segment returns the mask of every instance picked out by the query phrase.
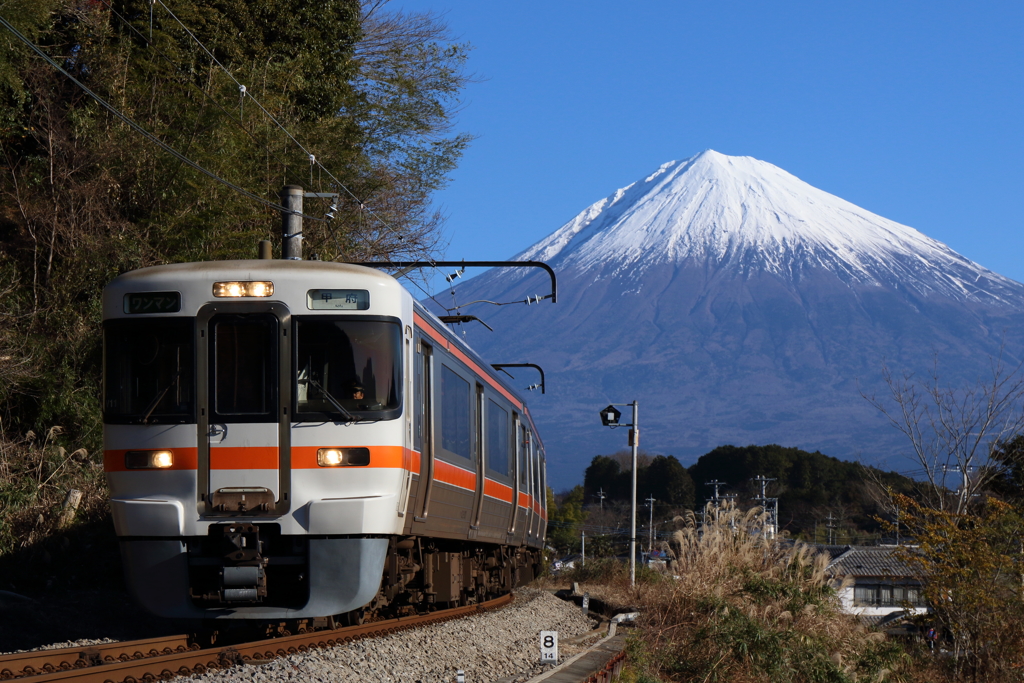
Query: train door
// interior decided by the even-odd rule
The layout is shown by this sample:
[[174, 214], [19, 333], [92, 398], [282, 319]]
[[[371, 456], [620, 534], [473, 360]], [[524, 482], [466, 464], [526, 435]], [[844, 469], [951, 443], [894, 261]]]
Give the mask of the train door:
[[534, 503], [533, 507], [535, 514], [531, 529], [534, 536], [538, 538], [542, 535], [543, 523], [543, 517], [542, 513], [546, 492], [542, 486], [540, 447], [539, 442], [535, 443], [531, 443], [531, 459], [533, 474]]
[[521, 427], [522, 433], [522, 460], [524, 464], [523, 476], [528, 508], [527, 511], [525, 527], [527, 541], [532, 540], [533, 530], [533, 523], [535, 515], [534, 510], [534, 498], [535, 494], [533, 484], [533, 460], [531, 456], [531, 432], [525, 425]]
[[281, 304], [234, 303], [205, 306], [197, 317], [198, 351], [198, 381], [199, 505], [202, 515], [279, 515], [287, 511], [290, 485], [290, 407], [291, 403], [289, 317], [288, 309]]
[[512, 508], [510, 516], [510, 523], [507, 532], [509, 539], [511, 543], [518, 527], [517, 521], [519, 514], [520, 471], [519, 460], [519, 414], [513, 411], [512, 416], [512, 434], [511, 455], [509, 464], [511, 468], [510, 474], [512, 481]]
[[[484, 430], [485, 400], [484, 386], [476, 383], [475, 420], [475, 450], [474, 454], [476, 463], [477, 479], [476, 489], [471, 526], [471, 530], [479, 530], [481, 522], [482, 511], [484, 500], [486, 469], [484, 460], [485, 454]], [[476, 535], [471, 533], [471, 537]]]
[[414, 522], [426, 522], [429, 510], [429, 501], [432, 490], [435, 469], [432, 427], [433, 419], [432, 364], [433, 359], [431, 346], [421, 341], [417, 345], [415, 359], [415, 404], [416, 408], [414, 442], [414, 446], [420, 453], [420, 464], [416, 495], [416, 506], [414, 516]]

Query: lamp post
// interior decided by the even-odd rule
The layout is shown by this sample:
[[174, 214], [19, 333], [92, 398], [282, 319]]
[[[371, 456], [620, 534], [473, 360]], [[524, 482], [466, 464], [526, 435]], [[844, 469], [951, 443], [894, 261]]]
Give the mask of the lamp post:
[[631, 518], [629, 551], [630, 585], [632, 589], [635, 585], [636, 533], [637, 493], [637, 469], [639, 430], [638, 425], [638, 404], [636, 400], [628, 404], [616, 404], [632, 406], [632, 423], [624, 424], [619, 422], [622, 413], [615, 408], [615, 404], [610, 405], [601, 411], [602, 425], [614, 428], [621, 426], [630, 426], [629, 437], [629, 444], [631, 448]]

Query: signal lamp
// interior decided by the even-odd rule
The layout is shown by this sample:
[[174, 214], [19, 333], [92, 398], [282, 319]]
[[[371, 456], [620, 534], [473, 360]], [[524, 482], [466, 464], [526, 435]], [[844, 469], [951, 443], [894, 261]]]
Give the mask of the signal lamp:
[[213, 297], [224, 298], [253, 297], [265, 297], [272, 296], [274, 292], [274, 286], [273, 282], [265, 281], [235, 281], [231, 282], [216, 282], [213, 286]]
[[618, 426], [621, 415], [621, 411], [617, 410], [613, 405], [609, 405], [600, 412], [603, 426]]
[[167, 469], [173, 466], [173, 452], [169, 450], [158, 450], [156, 451], [129, 451], [125, 453], [125, 467], [128, 469]]

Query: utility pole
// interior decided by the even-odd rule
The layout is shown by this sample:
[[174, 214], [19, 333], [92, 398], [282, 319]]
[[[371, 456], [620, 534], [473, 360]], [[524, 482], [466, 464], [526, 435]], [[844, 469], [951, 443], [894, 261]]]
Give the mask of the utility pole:
[[716, 479], [709, 482], [705, 482], [705, 486], [712, 486], [714, 490], [713, 496], [705, 501], [714, 505], [714, 518], [717, 522], [720, 502], [719, 487], [725, 484]]
[[654, 531], [653, 522], [653, 503], [655, 500], [651, 494], [646, 501], [647, 501], [650, 513], [649, 520], [649, 539], [648, 560], [650, 555], [653, 550]]
[[[734, 502], [737, 497], [737, 494], [724, 494], [720, 497], [725, 500], [727, 509], [731, 508], [735, 511], [735, 504]], [[731, 530], [736, 531], [736, 516], [733, 512], [729, 517]]]
[[828, 537], [829, 541], [829, 545], [834, 545], [834, 532], [835, 528], [834, 522], [836, 521], [831, 512], [830, 511], [827, 520]]
[[896, 504], [895, 511], [895, 532], [896, 536], [895, 543], [897, 547], [900, 545], [899, 527], [900, 523], [900, 508], [898, 504]]
[[585, 530], [581, 529], [581, 567], [585, 567]]
[[770, 503], [774, 502], [777, 506], [777, 499], [771, 499], [766, 496], [766, 487], [768, 483], [777, 480], [774, 478], [769, 478], [759, 475], [752, 480], [760, 485], [760, 495], [754, 498], [761, 506], [764, 512], [767, 513], [768, 521], [765, 528], [766, 534], [769, 538], [773, 538], [776, 534], [777, 528], [775, 513], [770, 507]]
[[635, 399], [632, 403], [633, 412], [630, 433], [630, 445], [632, 446], [631, 505], [630, 564], [630, 586], [632, 589], [635, 585], [636, 543], [637, 484], [638, 444], [639, 439], [638, 416], [638, 403]]
[[636, 539], [637, 487], [637, 469], [639, 436], [638, 415], [638, 402], [635, 400], [628, 405], [632, 407], [632, 422], [627, 425], [620, 423], [621, 412], [612, 405], [608, 406], [600, 412], [602, 424], [609, 427], [629, 426], [629, 444], [631, 448], [632, 471], [631, 478], [631, 518], [630, 541], [630, 589], [635, 586]]
[[599, 499], [600, 510], [603, 514], [603, 501], [607, 495], [603, 491], [603, 486], [596, 495]]
[[303, 188], [299, 185], [285, 185], [280, 192], [281, 205], [287, 210], [282, 212], [282, 247], [281, 258], [289, 260], [302, 260], [302, 238]]

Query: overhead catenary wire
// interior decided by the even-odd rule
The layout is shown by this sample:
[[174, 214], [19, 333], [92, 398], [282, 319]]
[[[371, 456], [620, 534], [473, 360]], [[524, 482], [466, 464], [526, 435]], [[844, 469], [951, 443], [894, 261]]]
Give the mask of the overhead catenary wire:
[[[127, 28], [145, 41], [148, 48], [154, 50], [156, 54], [177, 70], [180, 76], [187, 76], [187, 72], [183, 69], [165, 52], [158, 47], [152, 40], [152, 36], [148, 37], [132, 25], [128, 19], [116, 11], [108, 0], [99, 1]], [[230, 112], [208, 92], [203, 88], [197, 86], [191, 79], [187, 79], [188, 83], [200, 91], [204, 97], [220, 110], [228, 120], [234, 123], [257, 145], [262, 145], [268, 155], [273, 155], [276, 161], [285, 166], [287, 162], [282, 158], [267, 145], [261, 143], [241, 121], [232, 116]], [[245, 89], [244, 85], [239, 88], [244, 95]]]
[[[217, 175], [173, 148], [116, 108], [90, 89], [56, 62], [49, 55], [20, 32], [4, 18], [0, 15], [0, 24], [19, 40], [27, 46], [51, 66], [67, 78], [104, 108], [131, 128], [185, 164], [242, 195], [247, 197], [277, 211], [291, 211], [284, 207], [251, 192]], [[301, 214], [303, 218], [323, 222], [327, 219]]]
[[[303, 152], [310, 161], [311, 169], [314, 165], [327, 174], [334, 183], [357, 203], [361, 210], [365, 210], [376, 220], [395, 235], [399, 241], [405, 241], [405, 236], [363, 203], [354, 193], [321, 163], [315, 154], [308, 149], [255, 98], [247, 89], [216, 57], [199, 39], [173, 12], [162, 0], [155, 0], [185, 32], [238, 87], [243, 100], [247, 97]], [[427, 261], [433, 260], [427, 253]]]
[[[126, 124], [133, 130], [183, 163], [240, 194], [278, 212], [290, 212], [303, 218], [327, 224], [333, 235], [333, 230], [328, 219], [292, 210], [249, 191], [221, 177], [188, 157], [169, 145], [94, 92], [62, 67], [43, 50], [26, 37], [4, 18], [0, 15], [0, 25], [7, 29], [12, 35], [38, 55], [52, 67], [113, 115]], [[282, 130], [303, 149], [302, 145], [263, 107], [257, 102], [259, 106], [271, 119]], [[196, 41], [237, 84], [238, 82], [197, 39]], [[330, 176], [358, 202], [358, 198], [345, 187], [325, 167], [323, 170]], [[369, 211], [379, 222], [397, 235], [401, 239], [405, 239], [373, 212]], [[433, 296], [414, 281], [410, 281], [421, 291], [440, 305]], [[106, 6], [133, 30], [140, 33], [104, 2]], [[159, 51], [162, 56], [173, 64], [169, 57]], [[245, 95], [244, 86], [240, 86], [240, 92]], [[184, 30], [194, 37], [183, 24]], [[367, 208], [360, 202], [360, 209]], [[246, 128], [246, 133], [252, 138], [251, 134]], [[361, 234], [362, 239], [369, 239]], [[225, 109], [218, 104], [222, 111]], [[278, 161], [282, 160], [275, 155]]]
[[[159, 3], [168, 14], [186, 33], [237, 86], [242, 100], [247, 97], [309, 158], [311, 169], [314, 165], [325, 173], [337, 187], [342, 190], [358, 205], [361, 212], [365, 211], [381, 225], [394, 234], [400, 242], [405, 242], [405, 236], [369, 207], [328, 169], [311, 150], [305, 146], [282, 124], [250, 93], [245, 85], [238, 80], [173, 12], [162, 0], [153, 0], [153, 4]], [[450, 312], [461, 307], [449, 308], [440, 303], [435, 296], [417, 283], [414, 279], [410, 278], [411, 283], [444, 310]], [[435, 260], [427, 251], [423, 250], [424, 258], [436, 272], [438, 267]], [[385, 254], [384, 259], [390, 263], [391, 259]], [[511, 302], [514, 303], [529, 303], [529, 298], [523, 302]], [[359, 235], [368, 241], [367, 236]], [[328, 227], [332, 230], [329, 220]]]
[[[247, 190], [221, 177], [175, 149], [109, 103], [63, 68], [44, 51], [25, 36], [4, 18], [0, 16], [0, 24], [52, 67], [67, 78], [90, 97], [133, 130], [186, 165], [242, 195], [278, 212], [288, 212], [310, 220], [326, 223], [333, 236], [333, 228], [329, 219], [294, 211]], [[238, 87], [242, 101], [247, 97], [301, 150], [306, 154], [310, 162], [329, 176], [333, 182], [359, 205], [360, 211], [366, 211], [381, 225], [394, 234], [401, 243], [406, 237], [370, 208], [328, 169], [277, 120], [219, 60], [161, 0], [154, 0], [152, 4], [158, 2], [188, 35]], [[409, 279], [411, 283], [442, 308], [448, 311], [454, 310], [444, 306], [429, 292], [413, 279]], [[438, 265], [428, 252], [423, 251], [427, 261], [436, 270]], [[118, 14], [119, 18], [135, 32], [140, 33]], [[117, 14], [109, 4], [101, 0], [113, 13]], [[173, 63], [171, 59], [161, 52], [161, 56]], [[369, 243], [369, 237], [359, 235]], [[390, 263], [391, 259], [385, 254], [385, 260]], [[224, 107], [217, 103], [218, 107], [224, 112]], [[146, 45], [153, 44], [151, 38]], [[251, 134], [246, 128], [246, 133], [252, 138]]]

